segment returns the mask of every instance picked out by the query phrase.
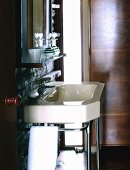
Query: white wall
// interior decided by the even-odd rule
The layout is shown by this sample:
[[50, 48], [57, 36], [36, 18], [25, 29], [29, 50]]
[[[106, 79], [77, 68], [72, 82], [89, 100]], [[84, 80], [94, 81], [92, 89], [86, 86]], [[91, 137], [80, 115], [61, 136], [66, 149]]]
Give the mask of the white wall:
[[[83, 73], [84, 81], [88, 81], [89, 79], [89, 18], [89, 13], [88, 0], [83, 0], [83, 24], [82, 28], [80, 24], [81, 23], [80, 16], [80, 0], [75, 0], [73, 3], [73, 0], [67, 1], [68, 0], [63, 0], [63, 4], [64, 8], [66, 8], [64, 12], [63, 11], [64, 20], [63, 18], [64, 40], [64, 51], [67, 55], [64, 59], [64, 81], [68, 83], [74, 83], [81, 82], [82, 80], [82, 75], [81, 60], [82, 62], [81, 55], [81, 49], [83, 49]], [[82, 145], [82, 132], [74, 133], [70, 132], [66, 132], [68, 133], [65, 133], [65, 142], [68, 146], [74, 143], [76, 145]], [[70, 124], [70, 125], [64, 127], [74, 128], [76, 126], [81, 128], [82, 124], [73, 124], [75, 125]], [[81, 32], [83, 32], [83, 47], [81, 47]], [[76, 136], [76, 141], [75, 138], [75, 134]], [[83, 30], [80, 29], [83, 28]], [[75, 1], [75, 6], [74, 4]]]
[[68, 56], [64, 57], [64, 81], [68, 83], [72, 83], [81, 82], [81, 43], [81, 37], [80, 14], [80, 0], [71, 0], [68, 2], [67, 0], [63, 0], [63, 29], [64, 51], [66, 55]]

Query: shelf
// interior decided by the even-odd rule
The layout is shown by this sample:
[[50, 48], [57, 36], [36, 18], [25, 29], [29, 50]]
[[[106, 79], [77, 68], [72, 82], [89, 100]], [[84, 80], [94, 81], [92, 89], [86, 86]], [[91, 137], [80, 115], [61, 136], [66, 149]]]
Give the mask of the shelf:
[[45, 64], [49, 64], [47, 63], [52, 62], [65, 56], [67, 55], [65, 54], [59, 54], [61, 55], [50, 57], [52, 58], [46, 59], [44, 60], [43, 65]]
[[45, 59], [43, 62], [44, 63], [21, 63], [17, 65], [17, 68], [31, 68], [29, 67], [34, 68], [43, 68], [44, 66], [45, 65], [58, 59], [62, 58], [66, 56], [66, 54], [62, 53], [64, 54], [57, 55], [59, 56], [54, 56], [50, 58]]
[[58, 4], [52, 4], [52, 9], [59, 9], [60, 7], [60, 5]]

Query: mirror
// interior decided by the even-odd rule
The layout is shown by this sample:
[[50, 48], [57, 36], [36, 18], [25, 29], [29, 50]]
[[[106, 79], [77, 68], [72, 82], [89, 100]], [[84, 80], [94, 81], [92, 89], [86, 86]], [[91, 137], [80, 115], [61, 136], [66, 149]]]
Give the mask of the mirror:
[[[21, 0], [21, 45], [22, 59], [22, 63], [31, 63], [29, 62], [37, 63], [41, 62], [40, 60], [41, 52], [41, 48], [43, 48], [47, 43], [47, 37], [52, 31], [52, 0]], [[31, 57], [33, 58], [28, 58]]]

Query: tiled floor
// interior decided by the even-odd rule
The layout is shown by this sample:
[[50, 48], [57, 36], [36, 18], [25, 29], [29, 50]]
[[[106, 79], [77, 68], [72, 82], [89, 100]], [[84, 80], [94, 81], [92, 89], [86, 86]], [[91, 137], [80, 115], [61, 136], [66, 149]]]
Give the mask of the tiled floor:
[[[101, 170], [130, 170], [130, 147], [109, 147], [101, 149]], [[57, 166], [56, 170], [87, 170], [86, 155], [85, 153], [80, 153], [76, 154], [75, 151], [62, 151], [59, 157], [58, 158], [59, 166]], [[97, 170], [96, 163], [96, 155], [94, 154], [92, 154], [91, 169], [92, 170]]]

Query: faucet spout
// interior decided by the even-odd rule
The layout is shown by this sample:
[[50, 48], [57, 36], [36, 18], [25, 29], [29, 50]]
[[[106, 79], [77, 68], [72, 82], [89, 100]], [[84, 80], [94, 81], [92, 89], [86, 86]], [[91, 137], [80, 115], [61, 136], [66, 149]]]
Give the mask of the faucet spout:
[[61, 75], [61, 70], [56, 70], [58, 71], [53, 71], [48, 74], [44, 75], [46, 76], [41, 77], [33, 82], [31, 85], [30, 91], [29, 94], [31, 93], [31, 94], [35, 92], [36, 90], [37, 96], [38, 96], [42, 94], [46, 91], [47, 88], [53, 88], [56, 86], [52, 85], [47, 85], [45, 84], [51, 82], [55, 81], [55, 79]]

